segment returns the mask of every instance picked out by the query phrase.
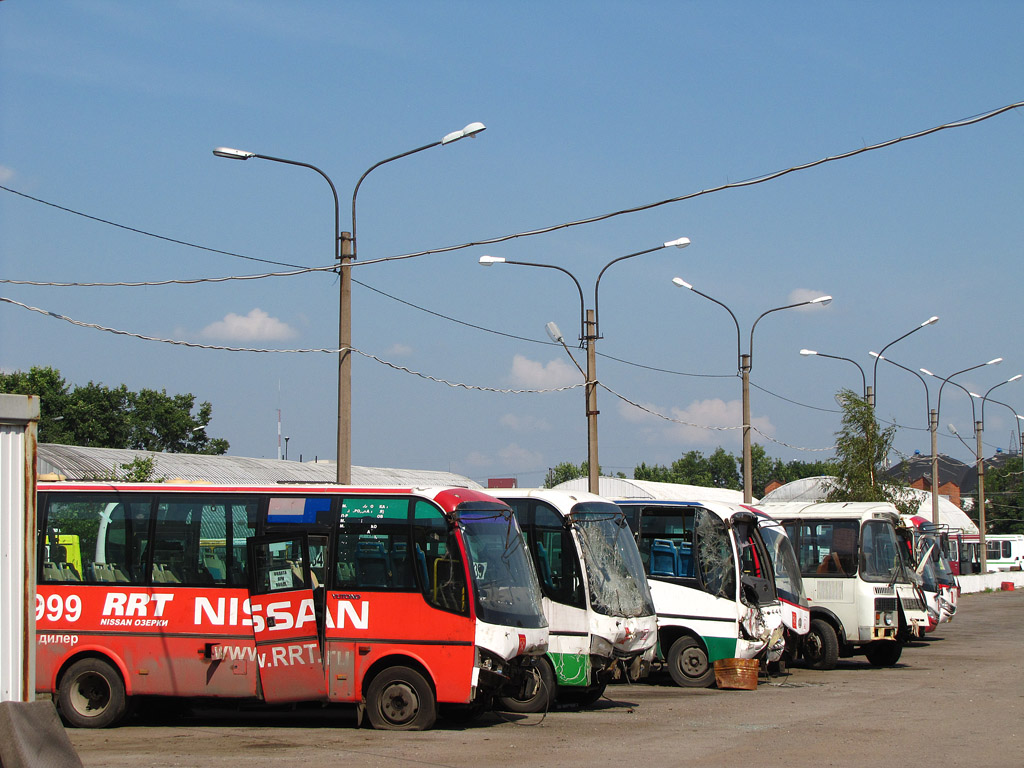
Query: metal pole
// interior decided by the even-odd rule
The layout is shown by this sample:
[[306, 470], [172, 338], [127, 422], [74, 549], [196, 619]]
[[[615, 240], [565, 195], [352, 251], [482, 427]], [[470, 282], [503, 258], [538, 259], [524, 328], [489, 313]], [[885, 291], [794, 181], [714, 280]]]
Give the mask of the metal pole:
[[929, 411], [929, 426], [931, 445], [931, 467], [932, 475], [931, 482], [932, 504], [932, 520], [934, 524], [939, 525], [939, 468], [937, 442], [938, 412], [935, 408]]
[[599, 481], [600, 471], [598, 453], [598, 423], [596, 367], [596, 314], [594, 310], [586, 310], [586, 327], [585, 332], [587, 348], [586, 412], [588, 425], [588, 479], [589, 491], [594, 494], [599, 494]]
[[351, 416], [352, 412], [351, 371], [351, 305], [352, 285], [351, 280], [352, 246], [354, 242], [349, 232], [342, 232], [340, 238], [339, 289], [339, 346], [338, 369], [338, 393], [337, 468], [336, 479], [339, 484], [351, 484], [352, 442]]
[[752, 501], [752, 470], [751, 463], [752, 459], [751, 442], [750, 381], [751, 358], [750, 354], [741, 354], [740, 359], [740, 364], [742, 383], [742, 411], [743, 493], [744, 503], [749, 505]]
[[986, 538], [984, 476], [984, 460], [982, 440], [983, 422], [979, 420], [975, 422], [978, 483], [979, 541], [981, 574], [987, 573], [987, 559]]

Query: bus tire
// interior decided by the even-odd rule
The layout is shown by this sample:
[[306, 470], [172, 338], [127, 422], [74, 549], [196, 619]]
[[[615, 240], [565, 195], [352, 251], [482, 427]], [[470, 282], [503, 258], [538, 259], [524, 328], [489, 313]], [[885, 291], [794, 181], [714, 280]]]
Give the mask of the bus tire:
[[366, 714], [373, 728], [380, 730], [425, 730], [433, 726], [437, 717], [437, 706], [433, 691], [427, 680], [418, 671], [402, 666], [394, 666], [383, 670], [372, 680], [367, 690], [366, 701]]
[[556, 681], [554, 671], [550, 663], [544, 658], [539, 658], [527, 668], [527, 679], [522, 689], [514, 695], [502, 695], [499, 700], [501, 709], [505, 711], [523, 714], [545, 712], [549, 710], [554, 701], [556, 692]]
[[818, 670], [830, 670], [835, 668], [839, 655], [839, 643], [835, 630], [830, 623], [822, 619], [812, 619], [808, 635], [804, 638], [802, 655], [805, 661], [810, 668]]
[[898, 661], [902, 652], [903, 644], [895, 641], [887, 640], [881, 640], [869, 643], [865, 648], [865, 654], [869, 663], [873, 666], [880, 667], [890, 667], [895, 665]]
[[61, 677], [59, 682], [58, 703], [61, 715], [72, 726], [82, 728], [102, 728], [114, 725], [124, 717], [127, 711], [127, 698], [123, 681], [117, 669], [102, 659], [94, 658], [84, 658], [72, 664]]
[[670, 676], [675, 683], [681, 687], [702, 688], [710, 687], [715, 681], [714, 667], [709, 660], [708, 654], [702, 643], [694, 637], [687, 635], [683, 635], [673, 642], [669, 650], [667, 661]]

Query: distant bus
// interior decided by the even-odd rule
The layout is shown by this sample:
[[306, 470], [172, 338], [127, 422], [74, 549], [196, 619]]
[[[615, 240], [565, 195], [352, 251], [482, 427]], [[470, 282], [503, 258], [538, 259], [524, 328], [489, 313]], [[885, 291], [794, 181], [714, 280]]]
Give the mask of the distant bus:
[[419, 730], [434, 725], [439, 703], [483, 707], [506, 686], [519, 685], [525, 663], [546, 651], [548, 634], [537, 581], [511, 508], [482, 492], [464, 489], [355, 488], [336, 486], [232, 486], [58, 482], [38, 485], [37, 691], [54, 694], [65, 721], [80, 727], [106, 727], [123, 719], [132, 696], [199, 697], [259, 700], [270, 703], [313, 701], [357, 703], [375, 728]]

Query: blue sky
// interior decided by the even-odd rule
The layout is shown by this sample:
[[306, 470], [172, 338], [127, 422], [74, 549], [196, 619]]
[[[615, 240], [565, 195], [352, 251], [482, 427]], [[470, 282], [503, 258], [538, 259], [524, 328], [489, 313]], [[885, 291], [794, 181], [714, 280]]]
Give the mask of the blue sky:
[[[550, 227], [742, 181], [994, 110], [1022, 100], [1024, 5], [1016, 2], [799, 3], [599, 2], [26, 2], [0, 2], [0, 185], [91, 216], [214, 250], [200, 250], [101, 223], [0, 190], [0, 279], [44, 282], [123, 282], [252, 275], [284, 268], [215, 251], [306, 267], [332, 264], [333, 203], [325, 181], [307, 169], [254, 159], [245, 163], [215, 158], [213, 147], [228, 146], [313, 164], [327, 172], [338, 188], [345, 230], [353, 185], [370, 165], [481, 120], [484, 134], [383, 165], [366, 178], [357, 198], [360, 262]], [[799, 356], [801, 347], [854, 359], [873, 377], [869, 354], [936, 314], [941, 320], [889, 348], [887, 358], [945, 375], [1002, 355], [1004, 363], [956, 379], [977, 393], [1024, 371], [1020, 345], [1024, 182], [1024, 109], [745, 187], [536, 236], [354, 269], [353, 344], [361, 351], [438, 379], [495, 389], [551, 389], [580, 383], [579, 373], [543, 331], [554, 320], [569, 341], [578, 335], [579, 300], [570, 279], [552, 270], [476, 263], [482, 254], [565, 267], [578, 277], [589, 300], [598, 271], [612, 259], [686, 235], [691, 247], [657, 251], [613, 266], [601, 281], [598, 379], [646, 411], [599, 391], [601, 463], [606, 472], [630, 472], [638, 462], [668, 463], [690, 449], [739, 451], [740, 398], [735, 328], [724, 309], [670, 282], [677, 275], [731, 308], [746, 338], [759, 313], [812, 295], [833, 294], [832, 305], [773, 313], [759, 322], [754, 342], [752, 420], [769, 454], [786, 460], [826, 458], [839, 422], [834, 393], [861, 383], [849, 362]], [[191, 393], [214, 404], [209, 433], [230, 440], [233, 455], [276, 457], [278, 409], [291, 458], [335, 457], [336, 358], [330, 354], [229, 352], [172, 346], [77, 326], [0, 302], [0, 369], [57, 366], [68, 380]], [[359, 465], [449, 469], [477, 479], [515, 475], [522, 485], [538, 484], [550, 465], [587, 456], [583, 390], [517, 395], [450, 387], [356, 356], [354, 363], [353, 461]], [[189, 285], [94, 288], [0, 284], [0, 296], [89, 323], [159, 338], [247, 348], [318, 349], [337, 345], [337, 280], [332, 273]], [[878, 415], [899, 424], [897, 450], [929, 452], [924, 388], [912, 375], [882, 363], [878, 373]], [[972, 446], [968, 396], [951, 386], [943, 390], [940, 450], [967, 461], [971, 454], [945, 427], [952, 422]], [[985, 410], [987, 450], [1010, 447], [1012, 413], [991, 403]], [[1024, 411], [1024, 379], [992, 393], [1018, 412]]]

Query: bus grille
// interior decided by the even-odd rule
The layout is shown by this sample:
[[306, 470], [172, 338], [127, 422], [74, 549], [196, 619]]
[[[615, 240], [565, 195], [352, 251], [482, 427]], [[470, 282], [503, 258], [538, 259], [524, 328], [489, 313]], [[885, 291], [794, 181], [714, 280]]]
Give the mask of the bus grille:
[[897, 600], [895, 597], [887, 598], [877, 598], [876, 596], [874, 603], [874, 608], [875, 612], [893, 612], [897, 610]]

